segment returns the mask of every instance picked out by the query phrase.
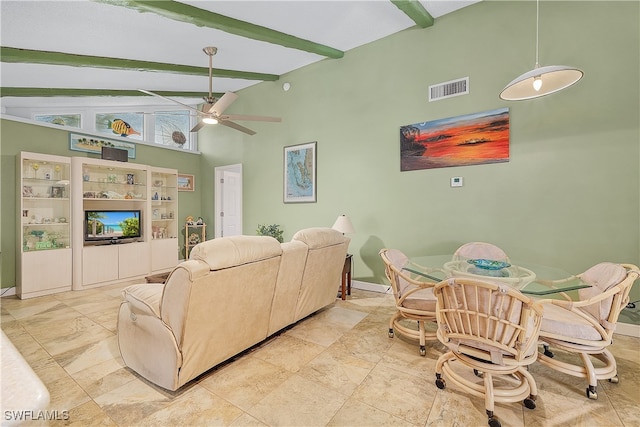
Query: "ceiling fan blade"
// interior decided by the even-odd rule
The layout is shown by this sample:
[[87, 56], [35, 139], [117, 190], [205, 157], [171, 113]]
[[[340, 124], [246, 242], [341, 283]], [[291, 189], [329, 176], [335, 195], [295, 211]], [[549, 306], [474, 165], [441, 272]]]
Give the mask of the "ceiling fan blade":
[[208, 113], [212, 113], [218, 116], [224, 112], [239, 96], [232, 92], [226, 92], [218, 101], [214, 103], [212, 107], [209, 109]]
[[280, 122], [283, 120], [278, 117], [261, 116], [249, 115], [238, 115], [235, 114], [231, 115], [226, 115], [220, 116], [220, 119], [225, 120], [238, 120], [243, 121], [241, 120], [253, 121], [276, 122]]
[[238, 130], [247, 134], [252, 135], [256, 134], [256, 132], [243, 126], [233, 122], [225, 120], [219, 120], [219, 124]]
[[149, 95], [161, 98], [162, 99], [167, 100], [171, 102], [176, 103], [185, 107], [191, 110], [193, 110], [200, 114], [202, 114], [202, 112], [195, 108], [186, 104], [180, 102], [171, 98], [166, 97], [162, 95], [157, 94], [153, 92], [141, 89], [138, 89], [138, 91], [142, 92]]
[[202, 121], [200, 121], [189, 131], [192, 132], [196, 132], [200, 130], [200, 129], [206, 125], [207, 124]]

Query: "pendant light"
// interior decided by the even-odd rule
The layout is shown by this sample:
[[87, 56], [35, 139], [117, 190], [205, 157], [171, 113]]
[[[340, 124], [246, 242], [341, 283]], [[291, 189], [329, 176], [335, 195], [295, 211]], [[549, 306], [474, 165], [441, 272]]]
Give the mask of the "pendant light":
[[574, 84], [582, 78], [583, 72], [577, 68], [561, 65], [556, 65], [540, 67], [539, 62], [539, 0], [537, 0], [536, 15], [536, 63], [534, 69], [523, 74], [512, 81], [504, 88], [500, 94], [501, 99], [509, 101], [525, 100], [539, 97], [557, 92]]

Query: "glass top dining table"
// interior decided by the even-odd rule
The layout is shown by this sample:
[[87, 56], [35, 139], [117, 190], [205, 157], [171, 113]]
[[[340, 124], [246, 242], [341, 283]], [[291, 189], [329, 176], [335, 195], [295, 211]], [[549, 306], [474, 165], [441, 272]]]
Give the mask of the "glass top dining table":
[[[488, 279], [508, 284], [523, 293], [535, 296], [544, 296], [589, 287], [590, 285], [559, 268], [516, 260], [510, 260], [508, 264], [497, 261], [473, 259], [454, 259], [453, 254], [412, 257], [403, 269], [429, 280], [438, 282], [450, 277], [461, 277], [481, 279]], [[550, 282], [563, 279], [571, 279], [556, 283], [550, 284]]]

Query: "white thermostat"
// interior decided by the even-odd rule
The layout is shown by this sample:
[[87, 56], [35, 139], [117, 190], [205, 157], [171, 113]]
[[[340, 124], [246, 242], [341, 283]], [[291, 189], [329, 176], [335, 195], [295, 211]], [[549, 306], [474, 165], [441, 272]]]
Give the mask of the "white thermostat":
[[463, 185], [463, 178], [461, 177], [452, 177], [451, 180], [451, 187], [462, 187]]

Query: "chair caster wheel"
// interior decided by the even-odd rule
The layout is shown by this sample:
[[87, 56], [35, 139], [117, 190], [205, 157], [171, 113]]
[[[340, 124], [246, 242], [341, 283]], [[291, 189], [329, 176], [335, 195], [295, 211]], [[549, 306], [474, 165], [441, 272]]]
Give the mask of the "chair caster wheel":
[[488, 419], [488, 425], [491, 427], [501, 427], [501, 424], [498, 418], [494, 416], [493, 416]]
[[437, 373], [437, 377], [435, 382], [436, 386], [440, 389], [445, 389], [446, 385], [445, 379], [441, 378]]
[[483, 378], [483, 372], [476, 370], [478, 369], [473, 369], [474, 375], [479, 378]]
[[530, 409], [534, 409], [536, 408], [536, 404], [534, 399], [530, 398], [525, 398], [523, 402], [526, 408]]
[[613, 377], [608, 380], [610, 383], [617, 384], [619, 383], [619, 378], [617, 375]]
[[589, 386], [586, 390], [586, 394], [587, 398], [594, 400], [597, 400], [598, 398], [597, 391], [596, 393], [596, 388], [592, 386]]
[[394, 330], [391, 328], [389, 328], [388, 332], [388, 336], [389, 338], [393, 338], [394, 336]]
[[421, 356], [425, 356], [426, 354], [426, 347], [424, 346], [420, 346], [420, 347], [419, 351]]

